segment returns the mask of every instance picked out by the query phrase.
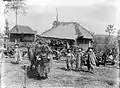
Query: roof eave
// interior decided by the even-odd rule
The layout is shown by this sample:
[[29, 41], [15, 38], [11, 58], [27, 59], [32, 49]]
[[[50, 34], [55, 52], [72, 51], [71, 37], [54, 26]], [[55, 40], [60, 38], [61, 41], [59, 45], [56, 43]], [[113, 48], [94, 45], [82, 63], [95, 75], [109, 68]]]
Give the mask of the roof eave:
[[47, 38], [51, 38], [58, 39], [62, 39], [65, 40], [63, 39], [68, 40], [75, 40], [75, 38], [62, 38], [58, 37], [46, 36], [42, 36], [40, 37]]

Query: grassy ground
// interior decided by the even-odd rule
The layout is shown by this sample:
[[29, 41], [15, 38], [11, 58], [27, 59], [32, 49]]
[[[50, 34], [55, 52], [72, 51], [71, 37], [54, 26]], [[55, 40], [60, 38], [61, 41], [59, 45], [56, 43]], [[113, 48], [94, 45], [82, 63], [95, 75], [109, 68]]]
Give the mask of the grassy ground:
[[47, 79], [41, 80], [37, 80], [34, 76], [34, 71], [30, 71], [28, 68], [26, 72], [23, 68], [24, 64], [28, 66], [29, 66], [29, 61], [26, 59], [25, 59], [19, 64], [10, 63], [15, 61], [14, 60], [13, 58], [6, 58], [6, 59], [2, 61], [2, 75], [1, 80], [4, 84], [6, 87], [4, 88], [23, 88], [24, 84], [24, 73], [26, 73], [26, 87], [29, 88], [33, 88], [50, 87], [69, 87], [86, 88], [118, 88], [117, 83], [117, 81], [119, 69], [118, 69], [114, 66], [110, 66], [102, 67], [104, 66], [96, 67], [94, 73], [94, 74], [87, 72], [87, 69], [84, 65], [83, 70], [84, 71], [78, 71], [80, 72], [73, 70], [75, 71], [68, 71], [66, 70], [66, 66], [65, 61], [53, 61], [51, 71], [49, 74], [49, 78]]

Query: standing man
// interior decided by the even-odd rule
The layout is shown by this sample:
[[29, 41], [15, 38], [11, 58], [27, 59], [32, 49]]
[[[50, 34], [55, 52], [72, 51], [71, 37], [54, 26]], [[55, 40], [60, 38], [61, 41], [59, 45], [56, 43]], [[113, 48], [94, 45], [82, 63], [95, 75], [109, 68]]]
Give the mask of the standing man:
[[82, 59], [83, 55], [82, 48], [78, 49], [77, 53], [76, 57], [77, 55], [76, 60], [76, 69], [77, 71], [82, 70]]
[[96, 67], [96, 62], [95, 64], [96, 57], [94, 53], [92, 48], [88, 48], [88, 54], [87, 65], [88, 69], [92, 74], [94, 69], [95, 65]]

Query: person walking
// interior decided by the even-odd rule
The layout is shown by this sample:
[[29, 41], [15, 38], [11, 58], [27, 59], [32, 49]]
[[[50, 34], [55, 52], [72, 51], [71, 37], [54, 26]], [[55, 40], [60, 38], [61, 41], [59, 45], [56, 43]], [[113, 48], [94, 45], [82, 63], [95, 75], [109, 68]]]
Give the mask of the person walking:
[[75, 56], [77, 56], [76, 59], [76, 69], [77, 71], [82, 70], [82, 61], [83, 55], [82, 48], [78, 49], [77, 55]]
[[88, 48], [88, 54], [87, 65], [89, 72], [93, 73], [93, 71], [96, 65], [95, 61], [96, 57], [94, 53], [92, 48]]

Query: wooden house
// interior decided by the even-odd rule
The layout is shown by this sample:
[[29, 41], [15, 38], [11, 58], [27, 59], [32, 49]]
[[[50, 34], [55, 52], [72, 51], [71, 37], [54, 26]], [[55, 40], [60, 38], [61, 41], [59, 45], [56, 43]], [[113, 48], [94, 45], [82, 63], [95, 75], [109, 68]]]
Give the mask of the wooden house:
[[36, 32], [37, 31], [35, 31], [31, 28], [29, 26], [17, 25], [18, 26], [14, 26], [10, 31], [10, 36], [9, 34], [10, 38], [10, 42], [14, 42], [17, 43], [15, 42], [20, 43], [33, 42], [35, 40]]
[[52, 41], [51, 42], [54, 40], [57, 40], [62, 41], [60, 40], [65, 41], [66, 41], [70, 44], [68, 45], [77, 45], [81, 47], [85, 50], [89, 49], [88, 48], [88, 47], [92, 47], [93, 37], [91, 33], [89, 32], [91, 31], [89, 31], [78, 23], [76, 22], [58, 22], [58, 24], [56, 20], [54, 24], [53, 22], [53, 27], [50, 29], [46, 31], [41, 34], [42, 38], [48, 39]]

